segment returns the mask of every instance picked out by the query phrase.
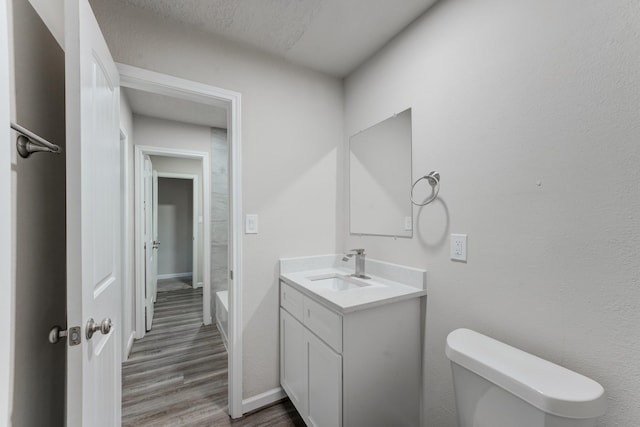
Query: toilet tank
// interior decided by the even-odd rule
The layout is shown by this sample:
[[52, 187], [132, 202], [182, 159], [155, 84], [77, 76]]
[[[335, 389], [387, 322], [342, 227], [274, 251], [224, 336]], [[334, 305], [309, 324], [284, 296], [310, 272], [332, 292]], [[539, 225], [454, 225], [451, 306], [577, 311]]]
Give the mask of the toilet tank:
[[458, 415], [459, 427], [595, 427], [596, 419], [606, 411], [606, 400], [603, 387], [593, 380], [555, 364], [468, 329], [457, 329], [447, 336], [446, 353], [451, 362]]

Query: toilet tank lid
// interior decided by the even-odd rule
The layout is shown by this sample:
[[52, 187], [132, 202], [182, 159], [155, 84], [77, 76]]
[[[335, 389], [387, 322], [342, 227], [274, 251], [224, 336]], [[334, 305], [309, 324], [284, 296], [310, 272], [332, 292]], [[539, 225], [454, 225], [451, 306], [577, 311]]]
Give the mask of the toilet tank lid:
[[547, 413], [563, 417], [581, 419], [598, 417], [606, 411], [606, 401], [603, 387], [595, 381], [580, 374], [481, 334], [468, 329], [458, 329], [448, 334], [446, 346], [446, 355], [453, 362], [483, 377]]

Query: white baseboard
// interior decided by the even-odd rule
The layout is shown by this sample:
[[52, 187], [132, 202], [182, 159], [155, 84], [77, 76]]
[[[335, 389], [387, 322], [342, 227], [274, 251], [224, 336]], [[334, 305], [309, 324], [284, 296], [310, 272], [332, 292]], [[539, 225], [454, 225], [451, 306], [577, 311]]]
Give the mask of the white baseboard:
[[128, 360], [130, 354], [134, 343], [135, 333], [135, 331], [132, 331], [127, 342], [126, 358], [125, 361]]
[[286, 393], [284, 391], [281, 387], [277, 387], [263, 393], [253, 396], [242, 401], [242, 413], [245, 414], [251, 412], [269, 405], [278, 401], [286, 397]]
[[162, 274], [158, 274], [157, 277], [160, 280], [165, 279], [184, 278], [188, 277], [192, 277], [192, 273], [190, 272], [186, 272], [188, 273], [176, 273]]

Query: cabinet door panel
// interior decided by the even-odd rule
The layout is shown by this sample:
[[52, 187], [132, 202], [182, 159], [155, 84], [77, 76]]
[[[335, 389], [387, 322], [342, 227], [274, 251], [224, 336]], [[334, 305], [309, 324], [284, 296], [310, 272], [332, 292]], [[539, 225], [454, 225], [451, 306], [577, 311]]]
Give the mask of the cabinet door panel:
[[308, 420], [314, 427], [338, 427], [342, 425], [342, 357], [310, 332], [306, 330], [308, 351], [308, 391], [309, 395]]
[[280, 377], [281, 384], [300, 414], [304, 415], [307, 411], [307, 349], [305, 328], [287, 312], [281, 308], [280, 311], [281, 354], [280, 361]]

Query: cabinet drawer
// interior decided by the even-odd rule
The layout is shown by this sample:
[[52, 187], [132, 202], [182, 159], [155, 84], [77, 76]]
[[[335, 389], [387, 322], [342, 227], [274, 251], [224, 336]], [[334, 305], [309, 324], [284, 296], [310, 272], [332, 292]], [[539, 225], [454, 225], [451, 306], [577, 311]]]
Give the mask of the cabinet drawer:
[[304, 312], [304, 325], [339, 353], [342, 353], [342, 317], [310, 299], [306, 297], [303, 298]]
[[303, 322], [303, 294], [285, 283], [281, 281], [280, 294], [280, 305], [286, 310], [295, 318], [301, 322]]

